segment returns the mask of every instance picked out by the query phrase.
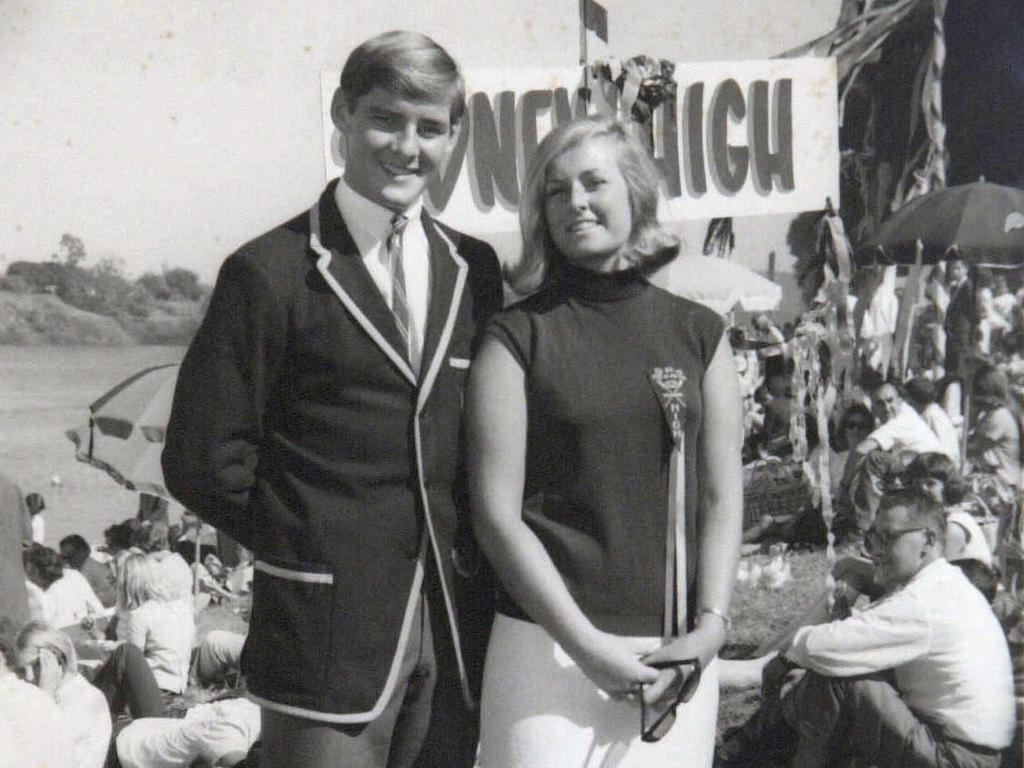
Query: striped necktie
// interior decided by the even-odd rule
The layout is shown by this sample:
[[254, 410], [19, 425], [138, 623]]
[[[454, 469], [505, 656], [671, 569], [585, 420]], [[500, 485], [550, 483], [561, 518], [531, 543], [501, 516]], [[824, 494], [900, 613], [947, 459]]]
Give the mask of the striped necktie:
[[398, 329], [405, 343], [406, 356], [414, 369], [418, 369], [418, 361], [414, 353], [410, 322], [410, 316], [404, 271], [402, 238], [409, 219], [401, 214], [396, 214], [391, 221], [391, 226], [386, 243], [389, 256], [389, 265], [392, 287], [391, 310]]

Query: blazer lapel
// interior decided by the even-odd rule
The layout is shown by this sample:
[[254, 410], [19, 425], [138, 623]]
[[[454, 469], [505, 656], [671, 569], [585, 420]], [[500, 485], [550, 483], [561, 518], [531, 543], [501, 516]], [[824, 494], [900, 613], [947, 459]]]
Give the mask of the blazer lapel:
[[424, 212], [422, 216], [423, 227], [428, 241], [430, 258], [430, 292], [424, 341], [424, 348], [420, 369], [421, 393], [425, 399], [433, 382], [438, 365], [446, 353], [465, 286], [467, 266], [465, 261], [457, 254], [454, 244], [439, 229], [430, 217]]
[[408, 361], [404, 342], [390, 310], [365, 265], [337, 207], [334, 197], [335, 182], [327, 187], [311, 214], [311, 246], [319, 258], [318, 267], [334, 293], [375, 344], [387, 355], [406, 378], [415, 385], [416, 377]]

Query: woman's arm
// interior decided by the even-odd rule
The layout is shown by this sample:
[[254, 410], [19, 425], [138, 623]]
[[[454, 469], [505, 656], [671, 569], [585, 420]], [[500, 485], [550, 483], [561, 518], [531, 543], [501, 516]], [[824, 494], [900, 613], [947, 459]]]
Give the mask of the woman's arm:
[[[719, 650], [726, 638], [726, 622], [721, 615], [728, 615], [742, 534], [742, 518], [743, 486], [741, 452], [743, 435], [742, 412], [738, 381], [729, 344], [724, 335], [704, 376], [702, 387], [703, 417], [697, 459], [697, 473], [702, 479], [702, 506], [698, 522], [697, 614], [694, 630], [645, 658], [647, 662], [697, 657], [706, 665]], [[659, 692], [652, 687], [652, 699]]]
[[627, 693], [639, 683], [655, 681], [658, 673], [640, 662], [616, 637], [595, 628], [575, 602], [542, 543], [521, 518], [526, 459], [527, 411], [524, 371], [500, 341], [485, 339], [471, 369], [467, 398], [467, 420], [469, 485], [475, 534], [506, 589], [529, 616], [540, 625], [561, 645], [595, 684], [612, 694]]

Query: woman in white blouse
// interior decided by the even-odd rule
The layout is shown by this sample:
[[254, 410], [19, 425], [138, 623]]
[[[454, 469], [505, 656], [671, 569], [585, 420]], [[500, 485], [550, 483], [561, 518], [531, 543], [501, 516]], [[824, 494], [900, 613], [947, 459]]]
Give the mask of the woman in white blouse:
[[117, 638], [135, 646], [142, 650], [160, 689], [174, 693], [181, 693], [187, 685], [191, 651], [195, 634], [195, 625], [189, 595], [179, 596], [181, 591], [166, 583], [169, 571], [151, 554], [137, 554], [127, 558], [122, 566], [118, 579]]

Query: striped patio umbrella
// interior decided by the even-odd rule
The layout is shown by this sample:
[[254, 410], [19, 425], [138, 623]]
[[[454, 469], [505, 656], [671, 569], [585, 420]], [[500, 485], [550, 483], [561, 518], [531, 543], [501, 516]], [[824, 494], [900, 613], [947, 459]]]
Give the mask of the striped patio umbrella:
[[160, 463], [166, 425], [169, 418], [179, 364], [168, 364], [142, 370], [119, 383], [89, 406], [89, 424], [66, 431], [66, 436], [76, 445], [76, 458], [105, 471], [116, 481], [130, 490], [149, 493], [169, 498]]

